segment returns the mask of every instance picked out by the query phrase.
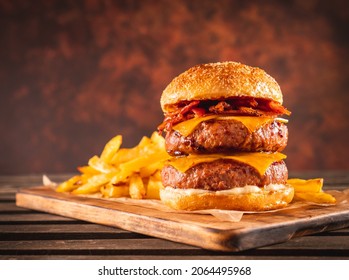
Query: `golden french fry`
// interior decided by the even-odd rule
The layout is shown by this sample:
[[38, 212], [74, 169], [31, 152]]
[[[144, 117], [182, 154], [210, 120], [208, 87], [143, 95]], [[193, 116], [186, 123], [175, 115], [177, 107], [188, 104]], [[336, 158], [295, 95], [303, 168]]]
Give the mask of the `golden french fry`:
[[130, 149], [123, 148], [119, 149], [119, 151], [115, 154], [111, 160], [111, 164], [116, 165], [116, 166], [120, 164], [138, 156], [139, 152], [137, 148], [138, 147]]
[[113, 178], [119, 181], [113, 181], [114, 185], [116, 183], [125, 181], [126, 179], [134, 173], [135, 173], [139, 172], [141, 168], [149, 164], [151, 164], [151, 159], [147, 157], [139, 157], [135, 159], [122, 164], [119, 166], [120, 170], [120, 171], [116, 177]]
[[116, 168], [110, 165], [97, 156], [96, 155], [89, 159], [88, 164], [90, 167], [102, 173], [105, 173], [116, 172]]
[[61, 183], [56, 189], [57, 192], [69, 192], [79, 187], [81, 184], [78, 183], [81, 181], [81, 175], [75, 175], [66, 181]]
[[148, 177], [152, 175], [163, 168], [165, 161], [157, 161], [159, 162], [155, 162], [147, 166], [141, 167], [139, 172], [141, 177], [144, 178]]
[[122, 137], [121, 135], [117, 135], [108, 142], [105, 146], [102, 152], [100, 157], [102, 161], [107, 162], [105, 163], [110, 163], [114, 155], [116, 154], [120, 147], [122, 143]]
[[332, 204], [336, 203], [336, 199], [331, 195], [327, 193], [323, 192], [322, 188], [323, 186], [323, 178], [309, 179], [307, 180], [296, 178], [292, 179], [287, 179], [287, 183], [293, 186], [295, 191], [294, 201], [305, 201], [312, 202], [320, 204]]
[[124, 185], [122, 186], [114, 186], [109, 183], [108, 185], [102, 186], [100, 190], [103, 196], [104, 197], [108, 198], [113, 197], [113, 198], [122, 197], [129, 197], [129, 186]]
[[141, 199], [145, 197], [146, 191], [142, 180], [140, 176], [138, 175], [132, 175], [130, 178], [129, 193], [131, 198], [137, 199]]
[[323, 192], [301, 192], [299, 193], [295, 193], [294, 198], [294, 200], [307, 201], [316, 203], [321, 204], [334, 204], [336, 203], [336, 199], [331, 195], [327, 193]]
[[[144, 135], [138, 144], [135, 148], [138, 148], [138, 152], [139, 152], [138, 156], [140, 156], [147, 148], [148, 147], [151, 145], [151, 139], [145, 136]], [[129, 160], [131, 159], [130, 157]]]
[[166, 151], [155, 151], [157, 152], [148, 155], [142, 156], [139, 157], [127, 162], [120, 164], [119, 168], [122, 170], [129, 170], [133, 172], [139, 172], [142, 167], [145, 167], [150, 165], [155, 162], [169, 158], [169, 156]]
[[157, 149], [161, 150], [165, 150], [165, 139], [157, 132], [153, 132], [151, 136], [151, 140], [157, 148]]
[[294, 179], [289, 179], [288, 178], [287, 183], [293, 186], [296, 193], [300, 192], [304, 193], [305, 192], [321, 192], [323, 185], [323, 178], [310, 179], [306, 180], [297, 178], [292, 178]]
[[148, 181], [146, 194], [146, 198], [151, 199], [160, 199], [160, 189], [163, 188], [162, 182], [159, 180], [154, 176], [150, 176]]
[[120, 183], [124, 183], [128, 181], [130, 176], [134, 173], [133, 172], [132, 170], [118, 170], [112, 178], [110, 182], [113, 185], [119, 185]]
[[80, 173], [93, 175], [101, 173], [90, 166], [81, 166], [77, 168]]
[[88, 179], [86, 183], [81, 186], [73, 191], [74, 194], [91, 194], [96, 193], [100, 191], [101, 186], [107, 184], [115, 174], [113, 173], [109, 173], [107, 174], [102, 174], [96, 175]]
[[112, 178], [111, 183], [114, 185], [127, 181], [130, 176], [134, 173], [140, 172], [139, 171], [143, 164], [142, 160], [143, 159], [138, 157], [138, 158], [135, 159], [119, 165], [119, 169], [115, 176]]
[[138, 145], [133, 148], [127, 149], [121, 149], [114, 155], [113, 156], [111, 160], [111, 164], [116, 165], [129, 161], [140, 156], [144, 148], [150, 145], [151, 141], [148, 137], [144, 136], [141, 140]]
[[161, 178], [161, 169], [160, 169], [153, 174], [153, 178], [159, 181], [163, 180]]

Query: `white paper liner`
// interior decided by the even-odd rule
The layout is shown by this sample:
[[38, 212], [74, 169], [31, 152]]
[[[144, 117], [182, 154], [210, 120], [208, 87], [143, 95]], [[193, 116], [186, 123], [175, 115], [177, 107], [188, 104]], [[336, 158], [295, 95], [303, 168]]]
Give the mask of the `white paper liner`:
[[[319, 203], [301, 201], [297, 202], [293, 202], [286, 207], [279, 209], [264, 211], [246, 211], [226, 210], [216, 209], [198, 210], [192, 211], [176, 210], [169, 207], [163, 204], [160, 200], [148, 199], [134, 199], [125, 197], [117, 198], [103, 198], [99, 192], [95, 194], [83, 195], [78, 195], [81, 196], [100, 199], [110, 201], [114, 201], [120, 203], [154, 209], [164, 212], [172, 213], [191, 214], [195, 214], [212, 215], [220, 221], [233, 222], [239, 222], [242, 218], [244, 214], [255, 214], [276, 212], [281, 211], [300, 208], [309, 205], [314, 205], [326, 207], [327, 206], [333, 206], [333, 204], [317, 204]], [[332, 195], [336, 198], [336, 205], [348, 203], [349, 199], [349, 189], [346, 189], [342, 191], [336, 190], [331, 190], [325, 191]], [[55, 189], [58, 183], [52, 182], [45, 174], [43, 177], [43, 185]]]
[[43, 176], [43, 185], [49, 187], [53, 189], [57, 189], [56, 188], [58, 184], [50, 180], [48, 176], [44, 175]]

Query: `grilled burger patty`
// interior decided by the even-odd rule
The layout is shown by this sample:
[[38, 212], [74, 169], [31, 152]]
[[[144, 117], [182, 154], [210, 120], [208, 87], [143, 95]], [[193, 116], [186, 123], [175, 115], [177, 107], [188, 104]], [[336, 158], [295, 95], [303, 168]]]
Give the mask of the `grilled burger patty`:
[[264, 175], [260, 175], [256, 169], [247, 164], [228, 159], [220, 159], [212, 162], [202, 163], [193, 166], [184, 173], [182, 173], [170, 165], [166, 165], [163, 169], [161, 174], [164, 187], [168, 187], [184, 189], [201, 189], [214, 191], [223, 190], [239, 187], [243, 187], [247, 185], [253, 185], [261, 187], [265, 185], [274, 184], [286, 184], [288, 176], [288, 171], [286, 165], [283, 161], [276, 162], [269, 166]]
[[254, 132], [250, 132], [241, 122], [232, 120], [209, 120], [200, 123], [192, 133], [186, 137], [182, 136], [179, 132], [172, 130], [166, 134], [166, 150], [171, 156], [205, 153], [221, 153], [237, 151], [248, 152], [257, 152], [261, 151], [272, 152], [281, 151], [286, 147], [288, 138], [288, 130], [286, 125], [275, 120], [262, 126]]

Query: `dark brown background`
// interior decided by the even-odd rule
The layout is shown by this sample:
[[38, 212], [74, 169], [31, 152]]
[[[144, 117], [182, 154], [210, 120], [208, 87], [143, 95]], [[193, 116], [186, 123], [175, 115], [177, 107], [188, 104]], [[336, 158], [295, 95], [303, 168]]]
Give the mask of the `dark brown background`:
[[278, 81], [284, 94], [284, 105], [293, 112], [289, 125], [290, 132], [287, 163], [291, 171], [315, 169], [349, 169], [348, 152], [349, 135], [348, 54], [348, 1], [205, 1], [201, 0], [185, 1], [65, 1], [59, 0], [43, 1], [10, 1], [0, 0], [0, 92], [1, 96], [0, 113], [0, 174], [73, 172], [76, 166], [86, 163], [89, 157], [100, 152], [107, 141], [116, 134], [123, 134], [125, 148], [135, 145], [143, 135], [149, 135], [162, 120], [159, 99], [162, 91], [172, 78], [192, 66], [199, 63], [232, 60], [263, 68]]

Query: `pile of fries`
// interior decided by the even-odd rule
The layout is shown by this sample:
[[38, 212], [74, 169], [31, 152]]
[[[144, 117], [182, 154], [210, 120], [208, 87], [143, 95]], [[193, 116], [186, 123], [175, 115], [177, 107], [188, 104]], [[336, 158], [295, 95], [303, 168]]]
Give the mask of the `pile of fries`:
[[323, 178], [309, 179], [307, 180], [296, 178], [292, 179], [288, 179], [286, 182], [294, 187], [294, 196], [293, 201], [304, 201], [311, 202], [319, 204], [336, 204], [336, 199], [330, 194], [324, 192], [322, 188], [323, 186]]
[[100, 156], [96, 155], [89, 159], [88, 165], [77, 168], [81, 174], [75, 176], [60, 184], [55, 191], [60, 192], [70, 192], [74, 194], [93, 194], [100, 193], [104, 198], [119, 197], [130, 197], [136, 199], [159, 199], [159, 190], [163, 187], [161, 181], [160, 172], [166, 160], [170, 157], [166, 151], [164, 138], [155, 131], [150, 138], [146, 137], [142, 138], [138, 145], [132, 148], [120, 148], [122, 143], [122, 136], [119, 135], [111, 139], [105, 146]]

